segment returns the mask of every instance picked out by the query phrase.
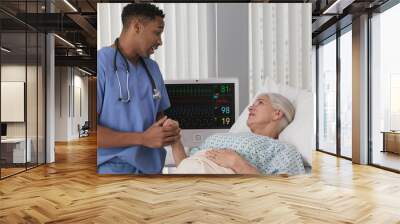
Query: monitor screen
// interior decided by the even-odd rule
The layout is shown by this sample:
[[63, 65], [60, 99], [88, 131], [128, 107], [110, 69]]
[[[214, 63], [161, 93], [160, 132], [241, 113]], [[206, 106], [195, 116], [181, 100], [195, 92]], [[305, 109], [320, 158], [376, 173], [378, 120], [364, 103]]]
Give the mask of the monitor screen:
[[5, 123], [1, 123], [1, 136], [7, 136], [7, 124]]
[[218, 83], [214, 82], [210, 83], [196, 83], [194, 80], [193, 83], [181, 81], [181, 83], [166, 83], [167, 90], [171, 103], [171, 107], [164, 112], [169, 117], [179, 122], [181, 129], [229, 129], [235, 121], [236, 112], [235, 91], [235, 82], [222, 82]]

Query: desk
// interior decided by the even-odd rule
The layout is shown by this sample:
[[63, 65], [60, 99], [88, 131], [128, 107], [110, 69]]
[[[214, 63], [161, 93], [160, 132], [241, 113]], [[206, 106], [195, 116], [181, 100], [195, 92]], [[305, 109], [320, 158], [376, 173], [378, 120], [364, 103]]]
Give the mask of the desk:
[[[1, 139], [1, 154], [2, 160], [5, 160], [5, 163], [20, 163], [31, 162], [31, 148], [32, 142], [30, 138], [28, 138], [26, 142], [29, 144], [27, 144], [26, 153], [25, 150], [25, 138], [8, 138], [4, 139]], [[26, 160], [27, 157], [27, 162]]]
[[383, 151], [381, 152], [390, 152], [398, 154], [400, 154], [400, 131], [385, 131], [380, 133], [383, 133]]

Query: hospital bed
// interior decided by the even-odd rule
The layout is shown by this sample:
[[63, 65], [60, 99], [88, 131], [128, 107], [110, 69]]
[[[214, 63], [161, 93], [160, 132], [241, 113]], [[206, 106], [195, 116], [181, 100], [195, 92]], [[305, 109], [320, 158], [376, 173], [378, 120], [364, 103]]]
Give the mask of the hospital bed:
[[[242, 112], [228, 131], [232, 133], [249, 132], [250, 131], [246, 124], [248, 113], [247, 108], [254, 100], [257, 95], [264, 92], [269, 92], [280, 93], [289, 99], [293, 104], [296, 110], [296, 113], [293, 121], [280, 133], [279, 140], [290, 143], [295, 146], [302, 156], [307, 173], [311, 172], [312, 158], [312, 152], [315, 147], [315, 127], [314, 104], [314, 94], [310, 91], [277, 84], [272, 79], [266, 79], [263, 87], [258, 92], [250, 103]], [[167, 174], [172, 172], [175, 166], [171, 148], [172, 147], [166, 146], [167, 154], [163, 173]], [[185, 145], [185, 153], [189, 156], [190, 150], [196, 145]], [[201, 145], [201, 142], [197, 143]]]

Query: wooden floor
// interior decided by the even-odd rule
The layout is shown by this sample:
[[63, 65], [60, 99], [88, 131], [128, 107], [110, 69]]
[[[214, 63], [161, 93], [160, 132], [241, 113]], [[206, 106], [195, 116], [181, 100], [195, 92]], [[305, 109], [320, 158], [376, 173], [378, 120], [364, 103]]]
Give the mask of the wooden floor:
[[38, 166], [37, 165], [36, 163], [27, 163], [26, 167], [25, 168], [25, 164], [18, 164], [18, 167], [11, 167], [1, 168], [0, 173], [1, 171], [1, 178], [5, 178], [9, 176], [14, 175], [21, 172], [26, 171], [28, 169], [32, 169]]
[[96, 139], [91, 137], [67, 144], [56, 144], [56, 163], [36, 168], [15, 176], [0, 181], [0, 223], [178, 223], [373, 223], [400, 223], [400, 175], [373, 167], [354, 165], [351, 162], [318, 152], [314, 153], [313, 174], [286, 178], [281, 177], [231, 176], [157, 176], [101, 176], [96, 174]]
[[2, 178], [18, 173], [26, 170], [25, 166], [24, 168], [1, 168], [1, 176]]

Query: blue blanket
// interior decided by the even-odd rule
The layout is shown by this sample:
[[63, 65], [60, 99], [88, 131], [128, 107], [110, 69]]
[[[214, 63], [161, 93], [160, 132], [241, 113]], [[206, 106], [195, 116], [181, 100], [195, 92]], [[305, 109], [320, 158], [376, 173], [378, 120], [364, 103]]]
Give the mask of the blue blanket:
[[216, 134], [209, 137], [198, 148], [194, 148], [190, 153], [192, 155], [199, 151], [212, 148], [219, 149], [227, 148], [236, 151], [241, 156], [257, 168], [259, 172], [268, 175], [286, 174], [293, 175], [306, 173], [301, 155], [293, 145], [274, 139], [264, 136], [258, 135], [251, 133], [224, 133], [222, 134]]

